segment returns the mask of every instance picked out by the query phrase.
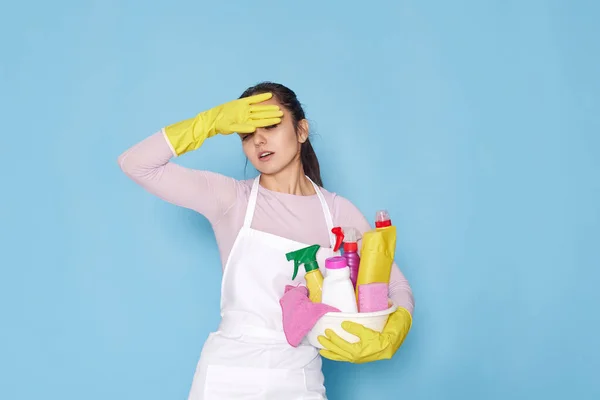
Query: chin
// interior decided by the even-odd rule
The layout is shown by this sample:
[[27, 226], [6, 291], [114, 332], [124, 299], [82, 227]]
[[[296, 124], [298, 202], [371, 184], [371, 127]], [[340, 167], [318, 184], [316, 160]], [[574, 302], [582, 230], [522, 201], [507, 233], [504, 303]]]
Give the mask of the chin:
[[257, 163], [253, 163], [254, 168], [262, 174], [265, 175], [272, 175], [276, 174], [282, 170], [283, 168], [282, 166], [268, 163], [263, 163], [259, 162]]
[[274, 175], [281, 171], [281, 170], [282, 169], [260, 167], [262, 168], [255, 168], [263, 175]]

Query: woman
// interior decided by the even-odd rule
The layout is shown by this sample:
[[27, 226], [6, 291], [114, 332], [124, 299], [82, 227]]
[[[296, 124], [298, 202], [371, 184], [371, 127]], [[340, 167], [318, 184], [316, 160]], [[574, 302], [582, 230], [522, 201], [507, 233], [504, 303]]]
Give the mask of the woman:
[[[119, 164], [126, 175], [151, 193], [171, 203], [197, 211], [209, 220], [214, 230], [221, 256], [223, 272], [221, 306], [222, 319], [218, 331], [209, 335], [200, 357], [189, 396], [189, 400], [236, 399], [326, 399], [320, 353], [308, 344], [291, 348], [284, 336], [279, 302], [286, 285], [302, 282], [300, 277], [292, 283], [292, 267], [285, 257], [285, 253], [314, 244], [320, 244], [319, 264], [334, 254], [332, 250], [335, 239], [330, 230], [335, 226], [354, 226], [362, 232], [372, 229], [368, 222], [356, 207], [344, 198], [323, 189], [318, 160], [309, 140], [309, 127], [302, 108], [294, 92], [283, 85], [266, 82], [247, 89], [240, 98], [205, 111], [190, 119], [168, 126], [129, 149], [119, 157]], [[413, 300], [410, 286], [398, 267], [394, 264], [389, 289], [390, 297], [400, 308], [389, 320], [382, 334], [349, 323], [343, 327], [361, 338], [361, 342], [351, 345], [330, 332], [319, 339], [326, 348], [321, 355], [338, 361], [363, 362], [392, 357], [410, 328]], [[215, 173], [185, 168], [171, 162], [172, 158], [199, 148], [205, 139], [216, 135], [234, 133], [240, 136], [244, 153], [260, 174], [256, 179], [241, 181]]]

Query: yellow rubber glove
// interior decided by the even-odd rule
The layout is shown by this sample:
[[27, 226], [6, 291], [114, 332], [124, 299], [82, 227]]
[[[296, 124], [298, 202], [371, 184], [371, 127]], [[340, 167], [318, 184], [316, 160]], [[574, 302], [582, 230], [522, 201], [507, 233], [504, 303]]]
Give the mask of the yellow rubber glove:
[[412, 316], [405, 308], [398, 308], [395, 312], [390, 315], [382, 333], [374, 331], [359, 324], [348, 321], [342, 322], [342, 328], [360, 339], [357, 343], [350, 343], [343, 339], [331, 330], [327, 329], [325, 332], [326, 336], [319, 336], [318, 340], [325, 349], [321, 350], [320, 354], [327, 359], [360, 364], [380, 360], [391, 359], [403, 342], [411, 328], [412, 324]]
[[272, 97], [272, 93], [264, 93], [231, 101], [200, 113], [194, 117], [168, 126], [164, 128], [165, 134], [177, 156], [199, 148], [206, 138], [219, 134], [227, 135], [235, 132], [249, 134], [254, 132], [259, 127], [265, 127], [280, 123], [283, 113], [277, 105], [254, 105]]

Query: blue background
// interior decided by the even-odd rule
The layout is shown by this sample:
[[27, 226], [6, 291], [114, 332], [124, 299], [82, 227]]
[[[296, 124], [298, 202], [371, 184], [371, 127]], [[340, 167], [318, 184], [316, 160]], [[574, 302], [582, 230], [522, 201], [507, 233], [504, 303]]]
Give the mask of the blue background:
[[[236, 97], [248, 86], [265, 79], [284, 83], [296, 91], [315, 127], [314, 143], [321, 162], [326, 187], [349, 198], [372, 220], [377, 208], [388, 208], [399, 230], [397, 260], [413, 287], [417, 303], [414, 328], [394, 360], [366, 365], [324, 364], [330, 399], [398, 398], [407, 399], [599, 399], [600, 346], [595, 334], [600, 324], [598, 284], [600, 280], [600, 122], [600, 3], [591, 1], [495, 1], [241, 2], [62, 1], [9, 3], [2, 6], [0, 73], [2, 159], [0, 313], [0, 399], [185, 399], [204, 339], [218, 324], [220, 268], [216, 244], [208, 223], [201, 216], [165, 203], [143, 191], [124, 176], [116, 163], [119, 153], [166, 125]], [[186, 166], [210, 169], [239, 178], [252, 177], [236, 137], [210, 139], [201, 150], [176, 160]]]

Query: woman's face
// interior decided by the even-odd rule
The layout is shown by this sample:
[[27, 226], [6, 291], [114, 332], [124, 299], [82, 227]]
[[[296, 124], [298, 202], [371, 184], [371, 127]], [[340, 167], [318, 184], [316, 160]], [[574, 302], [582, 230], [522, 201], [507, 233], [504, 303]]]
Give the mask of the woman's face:
[[299, 160], [301, 144], [306, 140], [308, 131], [307, 121], [303, 120], [298, 123], [298, 135], [294, 128], [292, 115], [287, 109], [281, 106], [275, 97], [270, 99], [259, 104], [262, 105], [278, 105], [283, 112], [283, 115], [279, 124], [264, 128], [257, 128], [253, 134], [240, 135], [244, 152], [248, 159], [257, 170], [263, 174], [268, 175], [276, 174], [284, 169], [294, 161]]

